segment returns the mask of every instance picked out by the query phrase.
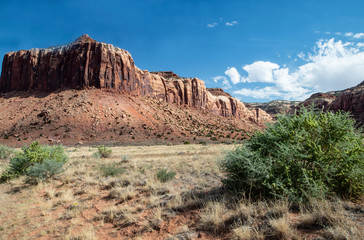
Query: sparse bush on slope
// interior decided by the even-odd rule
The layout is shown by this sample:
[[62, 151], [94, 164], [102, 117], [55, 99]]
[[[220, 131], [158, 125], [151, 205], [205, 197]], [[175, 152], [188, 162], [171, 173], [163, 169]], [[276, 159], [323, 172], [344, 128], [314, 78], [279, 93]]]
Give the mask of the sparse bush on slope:
[[1, 145], [0, 143], [0, 159], [7, 159], [11, 156], [10, 155], [14, 153], [14, 150], [11, 148], [4, 145]]
[[125, 169], [122, 167], [118, 167], [116, 164], [112, 163], [113, 164], [101, 165], [99, 168], [99, 169], [101, 173], [104, 177], [115, 176], [121, 175], [121, 174], [125, 172]]
[[275, 123], [269, 126], [262, 132], [255, 133], [245, 144], [230, 152], [219, 162], [220, 167], [227, 175], [223, 182], [227, 188], [254, 198], [265, 197], [287, 197], [293, 201], [302, 201], [312, 197], [328, 197], [336, 195], [347, 198], [354, 198], [363, 194], [364, 178], [364, 155], [363, 136], [355, 127], [355, 120], [351, 119], [347, 113], [337, 112], [323, 112], [312, 108], [308, 109], [302, 108], [297, 115], [280, 115]]
[[169, 171], [166, 169], [163, 169], [159, 170], [156, 174], [157, 179], [162, 182], [166, 182], [174, 178], [176, 174], [177, 173], [173, 171]]
[[68, 159], [64, 152], [63, 146], [41, 146], [38, 142], [34, 142], [26, 147], [22, 147], [22, 152], [16, 154], [10, 161], [9, 166], [2, 174], [0, 178], [0, 182], [3, 182], [21, 175], [27, 175], [30, 179], [37, 180], [44, 180], [62, 171], [62, 166]]
[[97, 147], [98, 151], [93, 154], [94, 158], [107, 158], [111, 156], [112, 154], [112, 150], [102, 145], [103, 146], [99, 146]]

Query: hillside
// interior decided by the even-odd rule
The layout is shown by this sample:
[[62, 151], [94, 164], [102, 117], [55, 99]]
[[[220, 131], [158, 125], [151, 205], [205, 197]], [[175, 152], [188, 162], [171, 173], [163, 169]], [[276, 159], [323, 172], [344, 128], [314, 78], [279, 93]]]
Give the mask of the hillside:
[[112, 45], [95, 41], [87, 35], [83, 35], [75, 41], [67, 45], [43, 49], [33, 49], [7, 53], [4, 58], [2, 72], [0, 79], [0, 108], [0, 143], [15, 145], [22, 145], [36, 139], [49, 143], [75, 144], [104, 142], [120, 144], [171, 142], [200, 141], [237, 141], [245, 139], [246, 133], [253, 131], [272, 119], [270, 115], [260, 109], [249, 109], [239, 100], [222, 91], [208, 90], [202, 80], [195, 78], [182, 78], [172, 72], [149, 72], [136, 67], [130, 53]]

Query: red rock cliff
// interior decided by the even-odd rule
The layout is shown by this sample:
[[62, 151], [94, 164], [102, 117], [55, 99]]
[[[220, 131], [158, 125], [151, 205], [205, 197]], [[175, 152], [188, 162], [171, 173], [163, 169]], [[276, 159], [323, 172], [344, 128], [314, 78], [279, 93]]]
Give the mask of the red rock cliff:
[[161, 72], [151, 73], [137, 68], [129, 52], [109, 44], [98, 42], [92, 39], [87, 35], [83, 35], [71, 44], [52, 48], [24, 50], [7, 53], [4, 57], [0, 82], [0, 92], [36, 90], [52, 91], [57, 89], [70, 88], [87, 88], [92, 87], [104, 89], [113, 89], [139, 96], [148, 96], [172, 103], [205, 109], [218, 115], [243, 119], [249, 119], [254, 122], [261, 123], [272, 120], [270, 115], [260, 110], [250, 110], [240, 101], [230, 96], [215, 96], [207, 90], [203, 81], [196, 78], [182, 78], [171, 72]]
[[364, 124], [364, 80], [362, 83], [354, 87], [350, 88], [340, 91], [324, 93], [318, 93], [314, 94], [308, 99], [301, 103], [306, 106], [313, 104], [317, 107], [326, 110], [331, 110], [336, 111], [340, 110], [345, 111], [351, 113], [353, 117], [363, 124]]

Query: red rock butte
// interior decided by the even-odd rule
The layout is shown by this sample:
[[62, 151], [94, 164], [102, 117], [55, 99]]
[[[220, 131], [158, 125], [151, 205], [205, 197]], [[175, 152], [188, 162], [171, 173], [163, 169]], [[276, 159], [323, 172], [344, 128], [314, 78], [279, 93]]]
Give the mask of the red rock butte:
[[21, 50], [5, 54], [3, 62], [0, 83], [0, 92], [40, 90], [41, 91], [52, 91], [62, 89], [79, 89], [88, 88], [113, 89], [135, 96], [150, 97], [171, 103], [209, 110], [212, 113], [226, 117], [234, 117], [240, 119], [247, 119], [256, 123], [263, 123], [271, 120], [271, 116], [260, 109], [250, 110], [240, 101], [221, 91], [211, 90], [211, 93], [205, 86], [204, 81], [197, 78], [182, 78], [172, 72], [149, 72], [136, 67], [130, 53], [113, 45], [95, 41], [87, 35], [83, 35], [71, 43], [66, 45], [42, 49]]

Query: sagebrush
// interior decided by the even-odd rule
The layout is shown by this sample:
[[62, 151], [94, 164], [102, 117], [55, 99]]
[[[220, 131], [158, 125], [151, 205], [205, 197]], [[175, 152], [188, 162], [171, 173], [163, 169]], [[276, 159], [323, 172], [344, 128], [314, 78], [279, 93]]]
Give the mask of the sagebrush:
[[15, 151], [11, 148], [4, 145], [1, 145], [0, 143], [0, 159], [8, 159]]
[[43, 180], [61, 171], [61, 168], [68, 159], [64, 152], [63, 146], [45, 146], [41, 145], [37, 142], [34, 142], [28, 146], [22, 148], [22, 152], [17, 153], [15, 156], [10, 159], [9, 165], [7, 169], [3, 172], [0, 178], [1, 183], [9, 179], [17, 177], [21, 175], [26, 175], [31, 178], [34, 178], [38, 180]]
[[125, 169], [122, 167], [115, 165], [117, 164], [112, 163], [111, 164], [101, 165], [99, 168], [99, 169], [101, 173], [104, 177], [115, 176], [121, 175], [121, 174], [125, 172]]
[[176, 174], [177, 173], [173, 171], [169, 171], [166, 169], [162, 169], [158, 171], [156, 175], [157, 179], [162, 182], [166, 182], [174, 178]]
[[103, 146], [98, 146], [97, 149], [99, 150], [92, 155], [96, 158], [107, 158], [111, 156], [112, 154], [112, 150], [102, 145]]
[[355, 121], [347, 113], [339, 112], [323, 112], [312, 107], [299, 110], [297, 114], [283, 115], [278, 116], [276, 123], [270, 125], [262, 132], [257, 132], [243, 145], [228, 153], [219, 163], [220, 167], [227, 175], [223, 182], [227, 188], [253, 198], [268, 197], [287, 197], [292, 201], [303, 201], [311, 197], [318, 198], [324, 198], [338, 195], [347, 198], [355, 198], [363, 194], [364, 178], [364, 154], [363, 137], [360, 130], [355, 127]]

